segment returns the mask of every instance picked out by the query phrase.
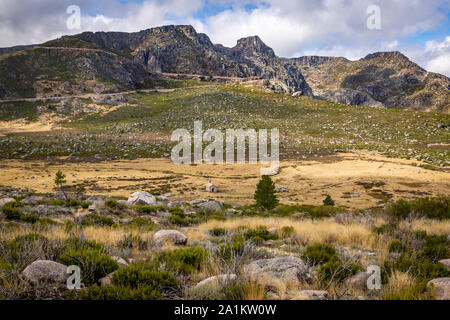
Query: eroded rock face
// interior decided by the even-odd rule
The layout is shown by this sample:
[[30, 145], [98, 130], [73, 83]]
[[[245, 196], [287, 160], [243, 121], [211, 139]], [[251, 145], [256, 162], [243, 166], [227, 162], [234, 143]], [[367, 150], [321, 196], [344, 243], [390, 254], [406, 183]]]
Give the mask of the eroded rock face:
[[65, 284], [69, 275], [67, 272], [67, 266], [53, 261], [47, 260], [37, 260], [32, 263], [24, 269], [22, 273], [23, 277], [29, 281], [34, 285], [38, 285], [46, 283], [57, 284]]
[[138, 191], [131, 194], [127, 201], [129, 205], [156, 205], [156, 199], [154, 196], [147, 192], [143, 191]]
[[298, 285], [300, 281], [309, 279], [308, 267], [301, 258], [289, 256], [280, 257], [269, 259], [264, 259], [253, 261], [244, 267], [244, 272], [251, 278], [256, 281], [264, 281], [271, 282], [284, 281], [292, 285]]
[[344, 104], [363, 106], [380, 108], [384, 108], [384, 105], [380, 102], [373, 99], [369, 94], [359, 91], [350, 89], [346, 89], [340, 88], [341, 89], [317, 90], [313, 90], [314, 97], [318, 99], [336, 102]]
[[450, 278], [448, 277], [446, 278], [437, 278], [429, 281], [427, 285], [429, 289], [433, 290], [436, 295], [436, 300], [450, 300]]
[[180, 232], [176, 230], [160, 230], [154, 234], [153, 239], [155, 243], [160, 245], [165, 243], [166, 242], [171, 242], [175, 244], [184, 245], [186, 244], [188, 239], [187, 236]]

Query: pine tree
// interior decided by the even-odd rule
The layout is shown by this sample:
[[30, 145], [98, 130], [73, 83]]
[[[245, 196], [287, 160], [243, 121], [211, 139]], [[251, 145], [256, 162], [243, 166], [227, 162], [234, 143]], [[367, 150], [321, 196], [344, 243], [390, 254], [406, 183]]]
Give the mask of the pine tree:
[[323, 200], [323, 204], [326, 206], [334, 206], [335, 203], [334, 200], [333, 201], [330, 195], [327, 195], [325, 199]]
[[275, 186], [272, 180], [269, 176], [264, 175], [261, 179], [257, 185], [257, 188], [255, 192], [254, 197], [257, 206], [261, 206], [268, 210], [275, 208], [278, 203], [279, 203], [275, 193]]
[[67, 196], [63, 189], [63, 184], [66, 183], [65, 176], [66, 178], [65, 174], [64, 174], [59, 170], [56, 174], [55, 178], [54, 180], [55, 184], [64, 195], [64, 196], [67, 200]]

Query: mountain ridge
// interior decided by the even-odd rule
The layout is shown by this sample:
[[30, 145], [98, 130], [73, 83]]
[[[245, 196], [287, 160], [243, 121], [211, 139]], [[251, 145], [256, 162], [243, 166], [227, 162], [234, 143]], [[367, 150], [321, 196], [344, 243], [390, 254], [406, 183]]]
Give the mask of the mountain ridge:
[[[45, 90], [49, 94], [59, 94], [51, 89], [52, 85], [59, 87], [65, 83], [59, 74], [66, 74], [66, 78], [79, 79], [68, 83], [83, 92], [92, 90], [102, 92], [106, 90], [118, 92], [122, 89], [143, 87], [161, 77], [161, 73], [190, 74], [244, 78], [257, 77], [262, 87], [275, 92], [308, 96], [342, 103], [378, 107], [430, 110], [448, 112], [449, 102], [450, 79], [445, 76], [428, 72], [397, 51], [389, 52], [375, 52], [355, 61], [340, 57], [307, 56], [291, 58], [281, 58], [256, 35], [238, 39], [235, 46], [230, 48], [219, 44], [214, 44], [206, 34], [198, 33], [191, 25], [167, 25], [131, 33], [121, 32], [85, 32], [52, 40], [40, 45], [5, 48], [0, 49], [0, 69], [0, 98], [14, 98], [24, 96], [42, 95]], [[40, 58], [38, 53], [48, 47], [67, 48], [67, 55], [73, 55], [72, 59], [60, 57], [54, 52], [56, 64], [48, 58]], [[70, 53], [70, 49], [86, 48], [86, 52]], [[92, 86], [82, 86], [88, 79], [97, 82]], [[115, 53], [115, 57], [108, 57], [100, 51]], [[44, 89], [41, 85], [43, 78], [49, 81]], [[109, 72], [105, 66], [111, 66], [115, 72]], [[22, 69], [22, 64], [28, 65], [29, 70]], [[95, 54], [87, 49], [98, 50]], [[38, 65], [42, 59], [45, 65]]]

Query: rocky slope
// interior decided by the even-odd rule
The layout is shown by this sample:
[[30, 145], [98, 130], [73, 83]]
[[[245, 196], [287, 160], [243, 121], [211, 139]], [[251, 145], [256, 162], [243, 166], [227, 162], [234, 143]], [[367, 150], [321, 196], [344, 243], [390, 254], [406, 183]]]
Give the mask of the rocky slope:
[[344, 103], [377, 107], [418, 109], [423, 110], [435, 110], [448, 112], [450, 104], [450, 79], [440, 74], [428, 72], [412, 62], [405, 56], [399, 52], [379, 52], [367, 56], [357, 61], [350, 61], [344, 58], [318, 57], [305, 57], [289, 59], [300, 68], [306, 80], [313, 90], [315, 96], [327, 100]]

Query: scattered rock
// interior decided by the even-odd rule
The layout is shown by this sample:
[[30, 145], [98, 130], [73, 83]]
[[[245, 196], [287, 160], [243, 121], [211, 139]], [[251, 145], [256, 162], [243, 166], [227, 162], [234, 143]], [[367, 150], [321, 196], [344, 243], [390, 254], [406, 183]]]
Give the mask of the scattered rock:
[[198, 199], [196, 200], [194, 200], [191, 202], [190, 203], [191, 206], [195, 206], [205, 202], [204, 200]]
[[291, 256], [284, 256], [268, 259], [263, 259], [254, 261], [245, 266], [244, 269], [245, 273], [255, 280], [264, 279], [264, 281], [270, 280], [276, 281], [283, 280], [292, 285], [298, 285], [302, 279], [309, 279], [308, 266], [299, 258]]
[[156, 199], [154, 196], [147, 192], [143, 191], [138, 191], [133, 193], [132, 193], [128, 199], [128, 203], [131, 205], [155, 205], [156, 203]]
[[284, 192], [288, 192], [288, 188], [284, 187], [278, 187], [280, 188], [275, 188], [275, 192], [277, 193]]
[[96, 200], [88, 207], [88, 211], [93, 212], [97, 211], [105, 205], [105, 201], [103, 200]]
[[110, 257], [117, 262], [119, 267], [127, 267], [129, 265], [123, 258], [115, 256]]
[[323, 290], [303, 290], [299, 292], [299, 294], [294, 298], [290, 300], [327, 300], [328, 298], [328, 292]]
[[358, 272], [358, 273], [346, 279], [345, 279], [344, 283], [348, 286], [357, 289], [362, 290], [366, 290], [367, 288], [367, 281], [371, 274], [366, 272]]
[[450, 277], [446, 277], [448, 278], [438, 278], [431, 280], [427, 283], [427, 287], [435, 291], [436, 296], [436, 300], [450, 300]]
[[272, 227], [268, 229], [268, 232], [271, 234], [277, 234], [279, 230], [277, 227]]
[[104, 277], [98, 280], [98, 281], [101, 287], [102, 286], [106, 286], [111, 285], [112, 281], [112, 278], [114, 274], [117, 271], [113, 271], [115, 272], [110, 273]]
[[221, 211], [223, 207], [223, 205], [221, 202], [214, 200], [208, 200], [210, 201], [200, 203], [197, 205], [201, 208], [213, 211]]
[[441, 260], [438, 262], [442, 264], [448, 268], [450, 268], [450, 259], [444, 259], [442, 260]]
[[22, 275], [34, 285], [38, 285], [44, 283], [65, 284], [69, 275], [67, 272], [67, 266], [53, 261], [47, 260], [37, 260], [32, 263], [23, 270]]
[[47, 198], [40, 196], [31, 196], [26, 198], [22, 200], [21, 199], [21, 203], [26, 204], [36, 204], [40, 202], [41, 201], [45, 200]]
[[175, 244], [185, 245], [187, 242], [188, 238], [182, 233], [176, 230], [160, 230], [154, 234], [153, 238], [156, 244], [162, 244], [166, 242], [172, 242]]
[[5, 204], [10, 202], [14, 202], [16, 200], [13, 198], [3, 198], [1, 199], [0, 200], [0, 206], [4, 206]]
[[196, 288], [201, 287], [207, 285], [216, 286], [228, 283], [233, 281], [237, 278], [236, 274], [223, 274], [219, 275], [213, 276], [203, 280], [200, 282], [195, 286]]

